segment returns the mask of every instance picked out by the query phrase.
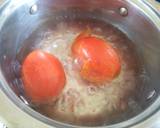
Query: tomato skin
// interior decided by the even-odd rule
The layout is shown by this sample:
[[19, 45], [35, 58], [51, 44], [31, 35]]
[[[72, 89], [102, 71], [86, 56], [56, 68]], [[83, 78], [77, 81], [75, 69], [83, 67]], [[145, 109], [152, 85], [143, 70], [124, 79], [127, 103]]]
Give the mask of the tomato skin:
[[86, 80], [90, 82], [97, 83], [104, 83], [104, 82], [113, 80], [119, 73], [121, 68], [120, 60], [118, 55], [113, 47], [107, 42], [97, 37], [96, 37], [89, 35], [83, 33], [82, 35], [80, 34], [75, 40], [75, 41], [72, 46], [72, 54], [78, 61], [79, 66], [80, 64], [80, 75]]
[[34, 50], [36, 51], [31, 52], [25, 59], [22, 65], [22, 79], [24, 84], [24, 88], [27, 96], [31, 99], [31, 102], [40, 104], [47, 103], [51, 101], [59, 95], [63, 89], [65, 85], [66, 79], [63, 67], [59, 60], [54, 56], [50, 54], [39, 50]]

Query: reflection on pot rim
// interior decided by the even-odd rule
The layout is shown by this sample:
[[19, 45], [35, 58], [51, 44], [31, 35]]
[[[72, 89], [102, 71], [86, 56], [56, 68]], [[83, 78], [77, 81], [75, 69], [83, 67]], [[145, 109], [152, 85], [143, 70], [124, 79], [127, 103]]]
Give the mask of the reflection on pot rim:
[[[5, 86], [8, 85], [8, 84], [5, 79], [1, 71], [0, 74], [0, 75], [2, 87], [1, 87], [2, 89], [9, 98], [20, 108], [27, 113], [43, 122], [44, 122], [53, 126], [60, 127], [73, 127], [75, 126], [68, 125], [54, 121], [45, 117], [42, 115], [34, 111], [22, 103], [22, 102], [13, 92], [9, 86]], [[160, 103], [160, 98], [157, 98], [156, 102], [155, 102], [148, 108], [143, 112], [137, 116], [127, 121], [117, 124], [109, 126], [106, 127], [108, 128], [119, 127], [128, 127], [135, 124], [140, 122], [144, 120], [155, 113], [159, 108], [160, 106], [159, 101]], [[157, 15], [146, 5], [140, 5], [143, 3], [136, 1], [135, 2], [137, 8], [141, 7], [141, 10], [145, 11], [145, 13], [152, 21], [157, 28], [160, 29], [160, 20], [159, 20]], [[7, 17], [6, 18], [5, 17], [3, 22], [0, 22], [0, 27], [4, 26], [3, 25], [3, 24], [8, 17], [8, 14], [10, 13], [5, 13]], [[127, 2], [135, 6], [133, 1]], [[8, 7], [5, 4], [2, 6], [2, 10], [5, 6]], [[143, 10], [146, 6], [147, 8], [147, 10]], [[152, 17], [156, 19], [153, 21]], [[28, 1], [27, 2], [28, 4]], [[6, 3], [7, 5], [7, 2]], [[11, 3], [10, 4], [11, 6]], [[152, 14], [154, 15], [151, 15]]]

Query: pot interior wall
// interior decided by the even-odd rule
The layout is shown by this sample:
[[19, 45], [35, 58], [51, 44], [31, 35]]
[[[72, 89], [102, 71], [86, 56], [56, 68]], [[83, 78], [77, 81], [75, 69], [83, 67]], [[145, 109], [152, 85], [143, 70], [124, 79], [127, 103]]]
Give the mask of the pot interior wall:
[[[20, 6], [9, 14], [5, 22], [1, 28], [0, 35], [0, 67], [5, 78], [11, 88], [18, 96], [23, 95], [23, 89], [22, 82], [18, 78], [17, 72], [20, 69], [19, 64], [20, 63], [16, 60], [17, 54], [21, 60], [32, 49], [27, 49], [28, 46], [32, 45], [32, 41], [27, 43], [25, 42], [32, 34], [35, 31], [40, 27], [41, 27], [39, 34], [46, 30], [46, 28], [50, 26], [49, 24], [54, 24], [54, 25], [63, 19], [75, 20], [80, 19], [94, 19], [109, 23], [113, 25], [119, 29], [127, 35], [131, 39], [135, 46], [142, 63], [144, 64], [144, 74], [140, 77], [144, 77], [142, 84], [146, 86], [142, 86], [141, 91], [136, 91], [138, 92], [135, 98], [136, 98], [139, 109], [135, 108], [136, 113], [126, 114], [124, 115], [129, 117], [115, 121], [118, 122], [130, 118], [145, 110], [147, 108], [155, 101], [159, 94], [160, 88], [159, 86], [160, 80], [159, 78], [160, 74], [160, 38], [159, 30], [155, 26], [152, 20], [147, 17], [140, 9], [133, 5], [125, 1], [111, 0], [100, 0], [102, 1], [94, 0], [83, 0], [79, 1], [69, 0], [65, 1], [61, 0], [40, 0], [38, 1], [31, 1], [37, 3], [38, 7], [38, 11], [34, 14], [30, 13], [30, 4], [27, 2], [22, 2]], [[126, 7], [128, 10], [128, 16], [120, 16], [119, 11], [120, 7]], [[18, 55], [20, 49], [24, 44], [26, 48], [22, 54]], [[33, 42], [39, 38], [37, 33], [37, 37], [33, 37]]]

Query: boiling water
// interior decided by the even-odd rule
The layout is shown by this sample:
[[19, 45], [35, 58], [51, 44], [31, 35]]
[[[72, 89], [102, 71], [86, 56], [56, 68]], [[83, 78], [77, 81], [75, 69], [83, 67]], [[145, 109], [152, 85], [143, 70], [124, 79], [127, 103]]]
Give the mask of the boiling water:
[[[40, 49], [56, 56], [63, 64], [67, 80], [65, 87], [62, 93], [58, 98], [57, 101], [50, 105], [36, 106], [33, 107], [35, 110], [53, 119], [73, 124], [92, 126], [100, 125], [109, 124], [125, 120], [132, 116], [137, 114], [141, 109], [137, 104], [134, 99], [134, 95], [139, 91], [141, 81], [140, 77], [142, 64], [141, 64], [136, 52], [134, 44], [120, 31], [116, 28], [109, 24], [98, 20], [80, 20], [67, 21], [65, 20], [53, 25], [51, 22], [46, 23], [45, 27], [41, 27], [31, 35], [31, 37], [26, 40], [23, 47], [20, 50], [19, 54], [17, 57], [21, 64], [27, 54], [31, 51], [35, 49]], [[95, 86], [91, 83], [84, 81], [75, 70], [73, 65], [77, 62], [71, 57], [71, 46], [73, 42], [77, 35], [86, 30], [88, 28], [92, 29], [92, 34], [105, 40], [108, 40], [113, 47], [117, 49], [122, 63], [122, 68], [119, 76], [110, 83], [106, 83], [99, 87]]]

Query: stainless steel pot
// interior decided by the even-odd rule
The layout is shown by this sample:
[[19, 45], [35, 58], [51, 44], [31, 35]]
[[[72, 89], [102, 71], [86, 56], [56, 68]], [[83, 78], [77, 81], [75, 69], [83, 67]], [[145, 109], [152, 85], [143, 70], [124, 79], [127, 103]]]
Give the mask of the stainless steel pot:
[[[1, 88], [0, 97], [0, 101], [2, 101], [2, 106], [0, 109], [1, 115], [11, 123], [12, 127], [21, 127], [25, 128], [30, 127], [34, 128], [39, 127], [70, 127], [79, 127], [77, 126], [71, 125], [52, 120], [44, 116], [30, 108], [21, 96], [22, 90], [20, 86], [16, 83], [15, 78], [16, 78], [15, 71], [16, 67], [15, 62], [16, 55], [26, 39], [40, 26], [45, 28], [45, 22], [51, 18], [55, 20], [67, 16], [71, 18], [77, 18], [81, 17], [86, 18], [96, 18], [110, 23], [117, 27], [122, 31], [134, 42], [138, 52], [141, 56], [141, 58], [145, 65], [144, 65], [149, 75], [145, 80], [146, 84], [143, 90], [143, 94], [137, 95], [141, 110], [134, 110], [139, 112], [135, 115], [130, 118], [124, 121], [118, 122], [119, 123], [103, 126], [100, 127], [110, 128], [139, 127], [147, 127], [146, 124], [148, 124], [147, 119], [154, 120], [150, 117], [156, 113], [158, 113], [160, 106], [160, 99], [159, 97], [160, 89], [159, 85], [160, 81], [160, 50], [160, 16], [147, 2], [140, 0], [82, 0], [80, 1], [70, 0], [14, 0], [12, 1], [6, 1], [0, 9], [0, 82]], [[9, 113], [16, 114], [13, 116], [9, 114]], [[3, 96], [4, 100], [2, 98]]]

